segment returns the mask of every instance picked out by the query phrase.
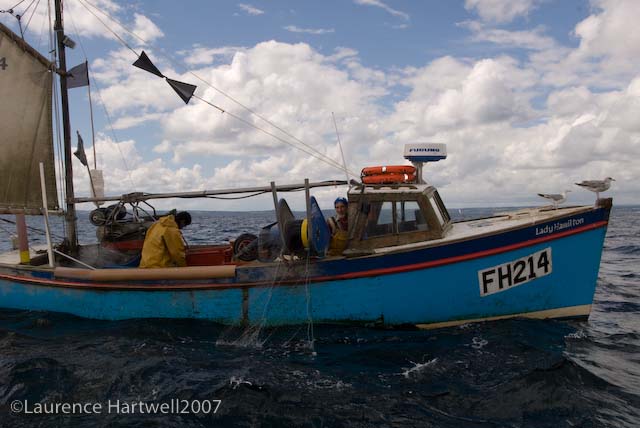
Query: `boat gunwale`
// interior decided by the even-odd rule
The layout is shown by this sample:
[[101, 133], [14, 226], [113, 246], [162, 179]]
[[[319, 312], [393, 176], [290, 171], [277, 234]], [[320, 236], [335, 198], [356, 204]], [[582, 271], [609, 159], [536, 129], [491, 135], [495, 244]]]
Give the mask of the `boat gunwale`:
[[[285, 279], [278, 281], [266, 281], [235, 283], [180, 283], [176, 284], [142, 283], [128, 284], [114, 283], [70, 281], [33, 277], [26, 277], [0, 273], [0, 280], [8, 280], [23, 283], [30, 283], [34, 285], [58, 288], [86, 289], [94, 291], [166, 291], [222, 290], [229, 289], [280, 286], [294, 286], [302, 284], [300, 279]], [[305, 278], [304, 283], [318, 283], [362, 278], [400, 273], [436, 267], [481, 258], [527, 247], [602, 228], [608, 225], [608, 220], [601, 220], [576, 228], [538, 238], [491, 249], [471, 253], [460, 256], [456, 256], [395, 267], [383, 268], [329, 276], [320, 276]], [[379, 257], [390, 253], [385, 253], [365, 257]], [[244, 266], [238, 269], [245, 269], [251, 266]], [[18, 266], [14, 265], [9, 267], [14, 269]]]

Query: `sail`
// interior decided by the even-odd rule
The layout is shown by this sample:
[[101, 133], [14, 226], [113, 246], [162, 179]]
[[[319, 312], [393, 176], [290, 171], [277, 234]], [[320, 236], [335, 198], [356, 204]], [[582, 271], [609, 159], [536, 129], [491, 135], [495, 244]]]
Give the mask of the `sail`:
[[53, 65], [8, 28], [0, 23], [0, 194], [0, 213], [23, 212], [31, 214], [40, 214], [42, 205], [41, 185], [39, 167], [41, 161], [44, 165], [49, 210], [58, 210], [54, 162], [52, 122], [52, 93]]

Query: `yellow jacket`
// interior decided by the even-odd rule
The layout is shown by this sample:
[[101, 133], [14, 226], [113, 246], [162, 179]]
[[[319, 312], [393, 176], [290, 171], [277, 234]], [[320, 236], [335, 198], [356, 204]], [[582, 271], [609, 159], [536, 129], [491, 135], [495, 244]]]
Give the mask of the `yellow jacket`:
[[169, 215], [161, 218], [153, 224], [147, 231], [143, 247], [140, 268], [181, 267], [186, 266], [185, 247], [183, 238], [173, 215]]

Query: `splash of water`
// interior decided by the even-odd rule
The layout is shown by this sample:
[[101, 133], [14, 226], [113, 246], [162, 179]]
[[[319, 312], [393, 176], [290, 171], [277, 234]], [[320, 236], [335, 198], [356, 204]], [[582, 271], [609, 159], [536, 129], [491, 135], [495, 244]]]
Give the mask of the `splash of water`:
[[420, 363], [409, 361], [415, 366], [408, 368], [403, 368], [402, 376], [408, 379], [413, 375], [418, 375], [426, 369], [432, 366], [438, 362], [438, 357], [428, 361], [424, 363]]

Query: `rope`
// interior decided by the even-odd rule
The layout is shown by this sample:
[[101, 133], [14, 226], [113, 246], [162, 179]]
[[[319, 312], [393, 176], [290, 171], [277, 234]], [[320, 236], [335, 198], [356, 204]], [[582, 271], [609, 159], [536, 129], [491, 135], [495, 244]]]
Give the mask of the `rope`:
[[[27, 31], [31, 21], [39, 5], [41, 0], [37, 0], [36, 6], [34, 8], [25, 26], [23, 33], [23, 38]], [[23, 14], [26, 13], [27, 9], [34, 3], [32, 2]]]
[[[92, 84], [96, 87], [101, 106], [102, 106], [114, 140], [117, 149], [121, 157], [130, 182], [133, 187], [136, 187], [131, 175], [131, 170], [128, 166], [126, 159], [123, 154], [118, 143], [117, 142], [119, 141], [114, 129], [110, 114], [104, 101], [101, 94], [101, 89], [92, 75], [88, 73], [90, 84]], [[76, 37], [87, 62], [87, 68], [88, 66], [87, 53], [82, 42], [82, 39], [71, 14], [67, 13], [72, 25], [74, 28]], [[93, 114], [91, 123], [92, 127], [92, 132], [94, 151], [94, 165], [97, 169], [95, 150], [95, 138], [94, 133]], [[90, 99], [90, 107], [92, 110], [91, 101], [91, 96]]]
[[[108, 30], [126, 47], [130, 50], [137, 56], [139, 55], [132, 47], [114, 31], [99, 17], [90, 9], [83, 3], [83, 0], [76, 0], [82, 5], [102, 24]], [[91, 5], [98, 10], [100, 10], [95, 6]]]
[[[53, 79], [54, 116], [56, 123], [56, 149], [58, 153], [57, 159], [58, 169], [58, 174], [56, 174], [58, 182], [58, 196], [60, 205], [64, 206], [64, 202], [66, 201], [66, 190], [63, 178], [64, 171], [63, 158], [63, 151], [60, 124], [60, 111], [58, 92], [58, 87], [55, 83], [55, 79]], [[55, 47], [54, 34], [52, 26], [51, 7], [51, 2], [48, 0], [49, 42], [51, 62], [55, 65], [57, 62], [57, 51]], [[63, 222], [63, 231], [66, 237], [66, 222]]]
[[331, 166], [342, 170], [342, 167], [335, 161], [325, 156], [326, 160], [315, 155], [314, 153], [297, 146], [290, 142], [250, 122], [243, 118], [225, 110], [194, 94], [193, 97], [217, 109], [223, 113], [225, 113], [237, 120], [243, 123], [276, 139], [281, 142], [291, 146], [298, 149], [315, 158], [326, 163]]
[[[91, 88], [90, 81], [87, 86], [88, 90], [89, 103], [90, 111], [90, 117], [92, 136], [92, 144], [94, 159], [94, 169], [97, 170], [97, 160], [95, 138], [95, 131], [93, 110], [91, 93], [90, 86]], [[69, 19], [75, 31], [75, 35], [77, 39], [85, 58], [85, 60], [87, 67], [87, 76], [90, 76], [89, 69], [88, 56], [81, 39], [79, 31], [78, 31], [72, 16], [68, 14]], [[95, 191], [94, 194], [95, 197]]]
[[27, 0], [22, 0], [17, 3], [17, 4], [10, 8], [6, 10], [0, 10], [0, 13], [13, 13], [13, 9], [14, 9], [25, 1]]
[[46, 19], [42, 19], [42, 25], [39, 32], [39, 38], [38, 36], [37, 47], [39, 51], [42, 45], [42, 41], [45, 34], [47, 34], [45, 30], [45, 25], [47, 22], [47, 20]]
[[32, 0], [30, 4], [25, 8], [22, 14], [23, 17], [24, 15], [30, 8], [36, 0]]
[[[344, 171], [349, 174], [355, 177], [359, 177], [360, 176], [342, 166], [336, 161], [317, 150], [272, 122], [256, 112], [252, 109], [244, 105], [223, 91], [217, 88], [207, 81], [202, 78], [192, 71], [187, 72], [192, 75], [202, 82], [241, 107], [286, 135], [313, 151], [317, 155], [311, 154], [311, 156], [315, 157], [321, 161], [323, 157], [334, 164], [330, 164], [330, 165]], [[303, 151], [301, 148], [290, 143], [286, 143]], [[257, 129], [261, 129], [255, 126]], [[282, 141], [284, 140], [280, 139], [278, 140]], [[305, 153], [309, 153], [305, 151]]]
[[[90, 5], [99, 12], [106, 17], [111, 20], [115, 23], [126, 32], [135, 38], [139, 39], [145, 46], [150, 44], [145, 40], [130, 30], [126, 27], [118, 20], [111, 15], [90, 2], [89, 0], [85, 0], [83, 1]], [[77, 0], [81, 2], [83, 0]]]
[[[240, 121], [275, 138], [280, 141], [300, 150], [311, 156], [328, 164], [333, 167], [346, 172], [354, 177], [360, 176], [352, 171], [346, 169], [336, 161], [327, 156], [275, 124], [245, 105], [191, 71], [187, 70], [187, 72], [205, 84], [221, 94], [260, 119], [299, 143], [308, 148], [308, 150], [303, 149], [241, 118], [195, 95], [194, 97], [217, 109], [223, 113], [225, 112]], [[143, 42], [143, 44], [153, 46], [133, 32], [128, 29], [115, 18], [105, 11], [98, 8], [88, 0], [77, 0], [91, 13], [128, 48], [138, 56], [138, 55], [123, 39], [116, 35], [110, 27], [109, 27], [90, 10], [84, 3], [88, 4], [110, 19], [134, 37]], [[181, 64], [170, 55], [162, 53], [172, 64], [180, 66]]]
[[106, 115], [109, 126], [114, 139], [114, 143], [123, 161], [129, 180], [134, 188], [136, 187], [131, 175], [131, 170], [128, 166], [126, 159], [123, 154], [118, 143], [118, 138], [116, 135], [111, 118], [106, 105], [102, 97], [100, 88], [96, 81], [90, 75], [90, 79], [94, 84], [97, 88], [98, 97], [100, 98], [100, 102]]
[[[10, 236], [14, 236], [15, 234], [15, 232], [10, 231], [6, 229], [2, 226], [0, 226], [0, 230], [4, 231], [6, 233]], [[0, 219], [0, 220], [4, 220], [5, 219]]]
[[305, 273], [305, 289], [306, 299], [307, 325], [307, 338], [312, 352], [315, 356], [315, 342], [313, 320], [311, 310], [311, 295], [309, 285], [309, 267], [310, 253], [311, 249], [309, 248], [307, 252], [306, 260]]
[[[30, 226], [27, 225], [26, 228], [31, 231], [34, 232], [44, 235], [46, 235], [46, 231]], [[0, 218], [1, 221], [14, 225], [16, 225], [16, 222], [4, 218]], [[51, 234], [51, 237], [52, 236], [59, 239], [63, 239], [63, 237], [55, 234]]]
[[346, 181], [349, 182], [349, 177], [347, 171], [346, 161], [343, 150], [339, 133], [337, 126], [337, 122], [336, 122], [334, 113], [332, 111], [332, 116], [334, 125], [336, 132], [337, 139], [339, 146], [343, 162], [345, 172], [346, 176]]

